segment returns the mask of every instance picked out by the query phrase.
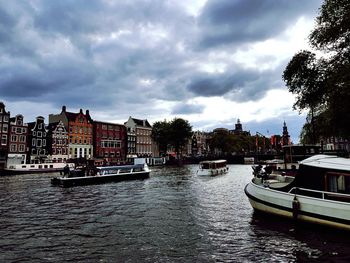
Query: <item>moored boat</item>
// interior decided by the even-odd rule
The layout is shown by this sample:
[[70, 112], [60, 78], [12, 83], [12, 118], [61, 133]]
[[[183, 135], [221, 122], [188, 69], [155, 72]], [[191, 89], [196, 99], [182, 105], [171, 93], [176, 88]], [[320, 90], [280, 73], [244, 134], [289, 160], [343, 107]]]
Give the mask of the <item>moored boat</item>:
[[130, 165], [116, 166], [96, 167], [91, 169], [84, 167], [76, 169], [72, 171], [61, 177], [56, 177], [51, 179], [51, 184], [55, 186], [67, 187], [83, 185], [98, 184], [110, 182], [115, 182], [124, 180], [145, 179], [149, 177], [150, 171], [146, 163], [137, 163], [139, 164]]
[[295, 177], [276, 174], [268, 174], [263, 169], [254, 167], [254, 177], [251, 182], [246, 185], [245, 192], [253, 208], [259, 211], [302, 221], [350, 230], [350, 159], [342, 158], [334, 156], [322, 155], [315, 155], [300, 162], [298, 171]]
[[28, 174], [41, 173], [62, 172], [67, 165], [69, 166], [67, 167], [73, 168], [74, 167], [74, 163], [39, 163], [37, 164], [19, 164], [11, 165], [8, 167], [4, 169], [4, 175]]
[[197, 174], [199, 175], [210, 176], [214, 176], [227, 173], [229, 169], [227, 165], [227, 161], [225, 160], [215, 160], [211, 161], [203, 161], [199, 163], [199, 169], [197, 170]]

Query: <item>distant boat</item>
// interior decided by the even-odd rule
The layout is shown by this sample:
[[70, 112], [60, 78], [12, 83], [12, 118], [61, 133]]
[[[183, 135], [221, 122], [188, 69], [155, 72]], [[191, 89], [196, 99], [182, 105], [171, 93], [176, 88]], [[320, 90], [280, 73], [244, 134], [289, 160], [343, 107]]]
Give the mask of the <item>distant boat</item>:
[[44, 173], [59, 172], [63, 171], [64, 167], [68, 165], [68, 166], [72, 168], [74, 167], [74, 163], [40, 163], [38, 164], [17, 164], [11, 165], [8, 167], [4, 169], [4, 175], [28, 174], [39, 173]]
[[254, 157], [244, 157], [244, 164], [254, 164], [255, 160]]
[[197, 170], [197, 174], [199, 175], [210, 176], [214, 176], [227, 173], [229, 169], [227, 165], [227, 161], [225, 160], [216, 160], [212, 161], [201, 161], [199, 164], [199, 169]]
[[83, 185], [98, 184], [110, 182], [115, 182], [124, 180], [145, 179], [149, 177], [150, 171], [147, 164], [145, 163], [137, 163], [133, 165], [114, 166], [98, 167], [90, 170], [84, 167], [70, 171], [65, 176], [52, 178], [50, 183], [55, 186], [67, 187]]
[[350, 159], [326, 155], [315, 155], [300, 162], [296, 177], [265, 173], [261, 166], [253, 166], [254, 172], [254, 176], [251, 182], [246, 185], [245, 192], [252, 206], [255, 210], [298, 220], [350, 230]]

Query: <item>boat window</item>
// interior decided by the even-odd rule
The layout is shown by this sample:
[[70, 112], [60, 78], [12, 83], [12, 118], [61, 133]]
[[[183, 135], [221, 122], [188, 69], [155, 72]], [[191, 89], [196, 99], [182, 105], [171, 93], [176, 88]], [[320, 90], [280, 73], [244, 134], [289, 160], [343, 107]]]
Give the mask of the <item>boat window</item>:
[[326, 176], [326, 180], [327, 184], [326, 187], [326, 191], [333, 192], [346, 193], [350, 193], [350, 174], [336, 173], [327, 173]]
[[209, 168], [209, 163], [202, 163], [201, 166], [202, 169], [209, 169], [210, 167]]

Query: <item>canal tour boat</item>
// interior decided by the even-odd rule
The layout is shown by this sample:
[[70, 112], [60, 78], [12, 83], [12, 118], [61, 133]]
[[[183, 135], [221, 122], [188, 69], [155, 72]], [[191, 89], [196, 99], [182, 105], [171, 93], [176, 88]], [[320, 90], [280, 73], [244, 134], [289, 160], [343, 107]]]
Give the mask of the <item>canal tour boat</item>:
[[133, 165], [114, 166], [98, 167], [91, 168], [87, 167], [83, 167], [77, 168], [73, 170], [66, 170], [64, 175], [61, 177], [56, 177], [51, 179], [51, 184], [54, 186], [69, 187], [74, 186], [96, 184], [111, 182], [115, 182], [125, 180], [144, 179], [149, 178], [150, 170], [145, 162], [137, 162]]
[[298, 171], [295, 177], [266, 173], [261, 166], [253, 166], [254, 176], [251, 182], [246, 185], [245, 192], [253, 208], [258, 211], [286, 217], [297, 220], [350, 230], [350, 159], [327, 155], [315, 155], [300, 162]]
[[227, 161], [225, 160], [215, 160], [211, 161], [203, 161], [199, 163], [199, 170], [198, 168], [197, 173], [198, 175], [209, 176], [214, 176], [227, 173], [229, 169], [227, 165]]
[[72, 168], [74, 167], [74, 163], [66, 163], [63, 162], [59, 163], [48, 163], [28, 164], [13, 164], [8, 167], [4, 169], [4, 174], [7, 175], [28, 174], [43, 173], [62, 172], [67, 165]]

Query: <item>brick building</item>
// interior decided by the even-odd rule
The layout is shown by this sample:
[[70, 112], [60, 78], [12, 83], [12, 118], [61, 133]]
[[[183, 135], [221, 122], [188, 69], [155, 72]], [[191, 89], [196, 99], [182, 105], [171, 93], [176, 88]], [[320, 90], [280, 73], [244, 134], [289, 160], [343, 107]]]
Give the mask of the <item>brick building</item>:
[[69, 144], [69, 153], [68, 151], [69, 158], [82, 158], [91, 159], [93, 156], [93, 121], [90, 116], [88, 109], [84, 115], [82, 108], [78, 113], [76, 113], [66, 111], [66, 106], [63, 106], [61, 113], [56, 115], [54, 114], [49, 114], [49, 123], [53, 123], [57, 122], [62, 121], [65, 127], [68, 132]]
[[28, 136], [28, 125], [24, 123], [24, 119], [23, 115], [19, 114], [14, 117], [10, 118], [9, 141], [9, 149], [7, 162], [7, 166], [10, 167], [11, 165], [26, 164], [27, 162], [28, 148], [27, 144]]
[[9, 137], [9, 128], [10, 116], [10, 112], [7, 112], [5, 108], [5, 104], [2, 102], [0, 102], [0, 169], [5, 168], [8, 153]]
[[94, 156], [95, 158], [102, 159], [107, 162], [115, 164], [122, 163], [126, 161], [127, 149], [127, 133], [125, 125], [104, 122], [94, 121], [93, 126], [93, 134]]

